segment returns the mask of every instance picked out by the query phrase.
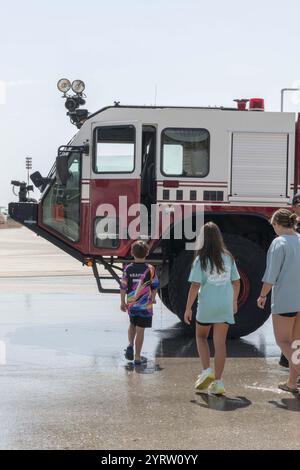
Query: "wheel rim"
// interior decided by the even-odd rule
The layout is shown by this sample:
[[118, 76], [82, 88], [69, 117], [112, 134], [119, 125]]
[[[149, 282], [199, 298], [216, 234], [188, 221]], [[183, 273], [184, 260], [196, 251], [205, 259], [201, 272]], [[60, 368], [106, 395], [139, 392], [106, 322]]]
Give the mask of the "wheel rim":
[[246, 302], [249, 296], [250, 292], [250, 282], [247, 273], [240, 268], [239, 269], [240, 279], [241, 283], [240, 294], [239, 293], [238, 303], [239, 307], [243, 306]]

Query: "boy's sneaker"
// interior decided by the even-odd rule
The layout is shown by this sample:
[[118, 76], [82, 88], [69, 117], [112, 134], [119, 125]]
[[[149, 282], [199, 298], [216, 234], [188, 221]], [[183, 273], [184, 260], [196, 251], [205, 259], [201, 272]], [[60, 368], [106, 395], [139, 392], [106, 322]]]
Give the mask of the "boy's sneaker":
[[208, 389], [208, 393], [211, 395], [224, 395], [225, 393], [225, 389], [224, 384], [222, 380], [216, 380], [212, 382]]
[[130, 345], [126, 348], [125, 353], [125, 358], [129, 361], [133, 361], [134, 357], [134, 353], [133, 346]]
[[210, 368], [203, 370], [196, 380], [195, 385], [195, 389], [199, 390], [203, 390], [208, 388], [211, 383], [215, 380], [215, 376], [213, 370]]

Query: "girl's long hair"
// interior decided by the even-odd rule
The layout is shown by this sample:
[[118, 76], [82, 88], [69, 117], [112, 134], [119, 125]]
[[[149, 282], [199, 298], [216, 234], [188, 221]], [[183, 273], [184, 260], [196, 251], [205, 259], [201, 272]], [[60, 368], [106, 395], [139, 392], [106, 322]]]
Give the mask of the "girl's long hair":
[[206, 271], [209, 267], [211, 274], [214, 268], [216, 269], [218, 274], [222, 274], [225, 270], [224, 261], [222, 255], [229, 255], [232, 259], [232, 256], [225, 246], [221, 232], [219, 228], [216, 224], [212, 222], [207, 222], [202, 229], [203, 231], [203, 245], [196, 253], [196, 257], [198, 256], [200, 261], [202, 270]]

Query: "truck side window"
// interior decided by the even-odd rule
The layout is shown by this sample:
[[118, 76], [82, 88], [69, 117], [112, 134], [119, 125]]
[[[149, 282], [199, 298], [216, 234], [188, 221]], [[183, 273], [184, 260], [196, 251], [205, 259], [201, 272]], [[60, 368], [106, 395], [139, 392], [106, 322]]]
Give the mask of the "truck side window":
[[163, 130], [161, 138], [162, 148], [162, 173], [166, 176], [199, 177], [204, 177], [208, 175], [209, 169], [209, 153], [210, 137], [209, 132], [205, 129], [168, 128]]
[[135, 127], [130, 125], [128, 126], [106, 126], [100, 127], [95, 130], [95, 152], [94, 169], [96, 173], [131, 173], [134, 171], [135, 161]]
[[75, 151], [70, 153], [68, 160], [68, 165], [69, 175], [66, 185], [61, 185], [59, 181], [55, 180], [55, 181], [46, 194], [42, 202], [43, 211], [42, 213], [43, 223], [61, 234], [73, 242], [78, 242], [80, 235], [80, 193], [81, 187], [80, 183], [81, 173], [81, 161], [80, 154]]

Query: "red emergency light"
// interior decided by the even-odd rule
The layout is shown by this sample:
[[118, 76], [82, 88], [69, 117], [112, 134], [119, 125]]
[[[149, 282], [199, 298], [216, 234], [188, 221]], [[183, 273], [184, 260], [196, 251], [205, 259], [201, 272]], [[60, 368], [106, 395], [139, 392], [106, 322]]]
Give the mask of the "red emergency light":
[[264, 111], [265, 109], [264, 99], [260, 98], [251, 98], [249, 104], [249, 111]]
[[247, 104], [249, 100], [247, 99], [236, 99], [233, 101], [237, 103], [237, 109], [240, 111], [247, 111]]

